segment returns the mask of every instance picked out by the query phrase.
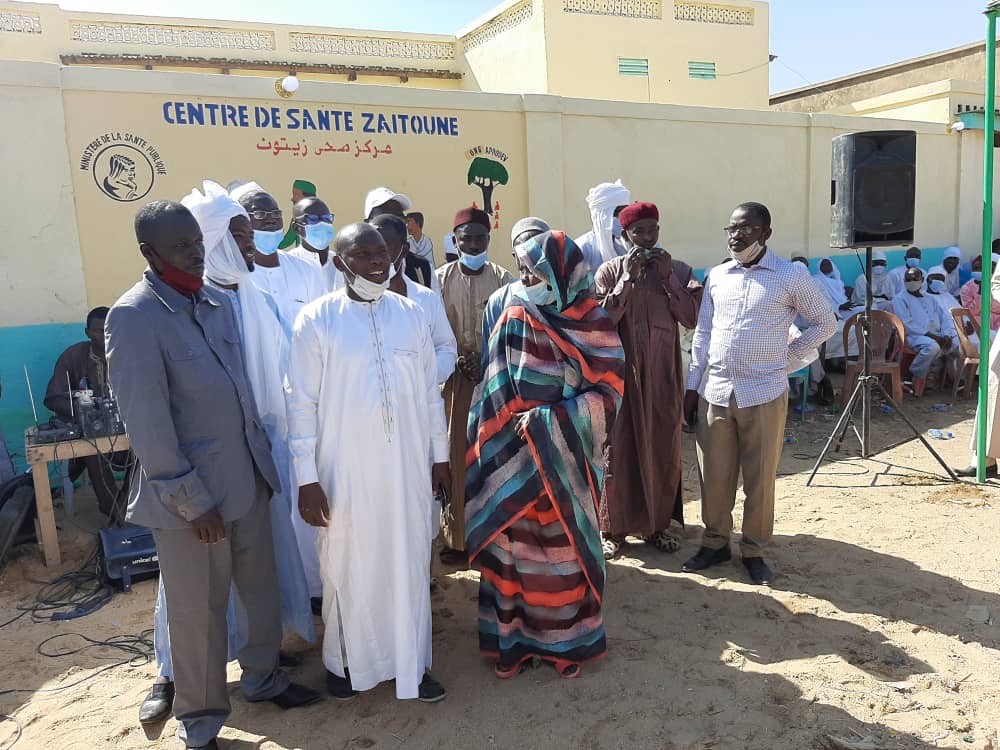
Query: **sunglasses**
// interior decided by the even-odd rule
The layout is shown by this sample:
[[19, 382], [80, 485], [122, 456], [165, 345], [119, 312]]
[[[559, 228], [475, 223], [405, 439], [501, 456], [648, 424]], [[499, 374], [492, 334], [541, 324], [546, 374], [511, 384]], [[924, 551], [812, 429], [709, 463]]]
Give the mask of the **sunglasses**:
[[262, 221], [270, 219], [274, 219], [281, 220], [283, 216], [282, 211], [280, 210], [266, 211], [255, 211], [249, 212], [250, 218], [257, 221]]
[[321, 223], [332, 223], [334, 219], [334, 214], [328, 214], [319, 215], [309, 214], [304, 214], [303, 216], [296, 220], [298, 223], [311, 226]]
[[728, 226], [723, 228], [723, 230], [728, 236], [733, 237], [747, 238], [752, 235], [755, 230], [760, 229], [760, 226], [742, 225], [744, 226]]

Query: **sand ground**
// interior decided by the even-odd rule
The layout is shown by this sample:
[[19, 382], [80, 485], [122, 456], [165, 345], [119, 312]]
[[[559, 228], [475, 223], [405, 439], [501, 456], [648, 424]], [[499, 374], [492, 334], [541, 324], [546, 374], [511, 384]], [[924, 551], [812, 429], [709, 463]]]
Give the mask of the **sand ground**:
[[[475, 625], [477, 575], [439, 567], [433, 599], [435, 674], [451, 691], [446, 701], [435, 705], [396, 701], [386, 684], [345, 705], [329, 700], [307, 709], [285, 712], [271, 705], [249, 705], [239, 696], [236, 665], [230, 667], [233, 712], [221, 738], [224, 750], [299, 748], [322, 750], [425, 748], [508, 750], [516, 748], [786, 750], [838, 747], [903, 749], [960, 748], [1000, 750], [1000, 560], [1000, 487], [948, 484], [931, 456], [915, 441], [884, 450], [909, 435], [899, 418], [876, 413], [873, 444], [881, 452], [871, 460], [842, 460], [825, 465], [811, 488], [805, 478], [836, 418], [818, 411], [802, 422], [790, 416], [779, 484], [776, 535], [768, 556], [780, 576], [769, 590], [750, 586], [738, 561], [703, 576], [680, 574], [681, 563], [696, 550], [701, 529], [692, 440], [685, 443], [687, 542], [678, 554], [662, 554], [637, 541], [609, 569], [604, 610], [609, 643], [608, 658], [585, 669], [580, 680], [563, 680], [544, 665], [502, 683], [478, 654]], [[0, 630], [0, 713], [13, 715], [24, 729], [17, 749], [178, 748], [173, 720], [144, 732], [135, 717], [155, 671], [150, 663], [116, 667], [72, 688], [44, 693], [85, 678], [122, 656], [100, 649], [48, 659], [35, 651], [51, 635], [79, 633], [99, 640], [150, 628], [156, 583], [144, 581], [90, 616], [64, 623], [34, 623], [26, 616]], [[36, 548], [20, 548], [0, 572], [0, 623], [34, 600], [40, 582], [79, 566], [92, 550], [97, 517], [91, 508], [61, 522], [65, 564], [57, 571], [46, 571]], [[973, 409], [966, 401], [941, 414], [929, 408], [941, 394], [905, 406], [920, 426], [954, 429], [956, 439], [932, 442], [952, 465], [966, 464]], [[285, 647], [306, 652], [306, 664], [294, 671], [294, 679], [318, 688], [324, 685], [318, 647], [290, 640]], [[0, 720], [0, 750], [7, 750], [16, 733], [13, 722]], [[53, 650], [77, 647], [76, 635], [48, 644]]]

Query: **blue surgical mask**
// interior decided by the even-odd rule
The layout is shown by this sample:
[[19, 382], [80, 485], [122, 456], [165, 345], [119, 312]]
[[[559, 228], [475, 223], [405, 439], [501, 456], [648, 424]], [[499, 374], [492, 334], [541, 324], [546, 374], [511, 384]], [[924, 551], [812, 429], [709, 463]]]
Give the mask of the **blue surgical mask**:
[[471, 255], [460, 251], [459, 256], [459, 262], [470, 270], [475, 271], [479, 270], [484, 267], [484, 266], [487, 261], [487, 253], [483, 253], [476, 255]]
[[905, 264], [907, 268], [915, 268], [919, 267], [920, 263], [920, 258], [911, 257], [905, 259]]
[[981, 282], [982, 278], [982, 272], [980, 271], [972, 271], [971, 276], [973, 280]]
[[318, 222], [320, 223], [305, 226], [305, 242], [311, 247], [317, 250], [324, 250], [328, 248], [333, 240], [335, 234], [334, 225], [329, 222]]
[[612, 232], [613, 236], [618, 237], [622, 237], [623, 230], [620, 222], [618, 218], [614, 216], [613, 221]]
[[930, 281], [929, 287], [929, 291], [933, 293], [938, 294], [945, 290], [945, 282], [939, 279], [935, 279]]
[[556, 302], [556, 298], [554, 290], [544, 282], [525, 287], [524, 286], [526, 298], [537, 306], [551, 305]]
[[884, 265], [880, 265], [872, 264], [872, 276], [881, 276], [887, 273], [887, 267]]
[[266, 255], [270, 255], [275, 253], [284, 236], [284, 231], [274, 231], [254, 230], [254, 242], [256, 250], [262, 254]]

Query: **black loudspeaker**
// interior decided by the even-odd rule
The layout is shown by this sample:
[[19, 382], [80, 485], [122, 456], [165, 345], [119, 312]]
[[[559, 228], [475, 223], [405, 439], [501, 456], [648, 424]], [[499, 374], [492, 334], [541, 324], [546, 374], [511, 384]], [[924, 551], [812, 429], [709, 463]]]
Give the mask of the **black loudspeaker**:
[[879, 246], [894, 246], [912, 244], [914, 237], [916, 157], [916, 135], [914, 131], [899, 130], [850, 133], [835, 137], [832, 142], [831, 227], [831, 247], [841, 248]]

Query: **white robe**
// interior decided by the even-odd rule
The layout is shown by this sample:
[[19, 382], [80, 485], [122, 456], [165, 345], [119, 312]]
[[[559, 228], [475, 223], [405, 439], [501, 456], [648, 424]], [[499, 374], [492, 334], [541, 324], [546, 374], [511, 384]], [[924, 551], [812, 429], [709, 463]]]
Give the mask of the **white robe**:
[[327, 286], [311, 263], [289, 253], [280, 253], [278, 266], [271, 269], [257, 264], [250, 278], [258, 288], [270, 294], [277, 306], [280, 319], [290, 334], [298, 314], [306, 304], [328, 293]]
[[[872, 275], [872, 291], [873, 297], [877, 295], [885, 295], [889, 300], [874, 298], [872, 307], [876, 310], [892, 311], [892, 299], [895, 295], [895, 284], [888, 272], [882, 276]], [[866, 295], [867, 283], [864, 273], [856, 279], [851, 301], [857, 306], [863, 307], [866, 303]]]
[[300, 245], [283, 252], [308, 263], [319, 273], [327, 293], [339, 290], [345, 287], [343, 275], [335, 266], [333, 260], [334, 255], [332, 247], [329, 251], [326, 265], [321, 264], [317, 253], [313, 252]]
[[376, 303], [356, 302], [340, 291], [309, 304], [298, 318], [292, 340], [288, 388], [290, 444], [299, 485], [320, 482], [330, 503], [329, 527], [319, 531], [325, 623], [323, 658], [326, 669], [342, 677], [347, 665], [355, 690], [366, 690], [394, 678], [398, 699], [417, 698], [419, 683], [431, 663], [430, 554], [439, 514], [431, 490], [430, 461], [448, 461], [447, 431], [430, 332], [415, 302], [388, 292]]
[[[605, 261], [602, 256], [595, 233], [591, 230], [577, 238], [574, 243], [580, 248], [584, 257], [591, 269], [591, 273], [595, 274], [601, 265]], [[629, 251], [619, 236], [612, 236], [613, 247], [618, 256], [624, 255]]]
[[457, 343], [446, 313], [441, 295], [414, 281], [404, 275], [408, 298], [414, 301], [421, 309], [428, 324], [435, 353], [438, 381], [443, 384], [454, 372], [457, 355]]
[[419, 241], [408, 235], [409, 249], [411, 253], [431, 263], [432, 271], [437, 267], [434, 256], [432, 239], [424, 233]]

